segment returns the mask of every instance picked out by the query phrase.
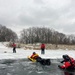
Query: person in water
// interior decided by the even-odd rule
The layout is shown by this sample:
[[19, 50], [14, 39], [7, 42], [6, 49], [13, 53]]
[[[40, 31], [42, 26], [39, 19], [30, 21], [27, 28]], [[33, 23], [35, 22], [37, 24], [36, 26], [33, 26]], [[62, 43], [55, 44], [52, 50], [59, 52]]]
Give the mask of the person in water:
[[35, 52], [34, 51], [30, 58], [35, 59], [35, 60], [40, 56]]
[[36, 52], [33, 52], [32, 56], [31, 54], [31, 58], [36, 60], [38, 62], [43, 65], [50, 65], [51, 64], [50, 59], [44, 59], [39, 56]]
[[64, 64], [62, 65], [58, 65], [59, 68], [64, 69], [73, 69], [75, 66], [75, 60], [71, 57], [67, 55], [63, 55], [63, 58], [64, 60], [60, 62]]

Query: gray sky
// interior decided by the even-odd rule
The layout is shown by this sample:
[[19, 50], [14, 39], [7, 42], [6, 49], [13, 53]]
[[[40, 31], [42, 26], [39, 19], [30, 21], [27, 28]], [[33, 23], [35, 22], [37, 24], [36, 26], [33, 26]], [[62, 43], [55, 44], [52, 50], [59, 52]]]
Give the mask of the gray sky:
[[16, 32], [18, 33], [24, 28], [26, 28], [35, 26], [44, 27], [42, 26], [47, 27], [48, 27], [63, 33], [68, 34], [75, 34], [75, 0], [0, 0], [0, 24], [4, 25], [9, 28], [10, 28]]

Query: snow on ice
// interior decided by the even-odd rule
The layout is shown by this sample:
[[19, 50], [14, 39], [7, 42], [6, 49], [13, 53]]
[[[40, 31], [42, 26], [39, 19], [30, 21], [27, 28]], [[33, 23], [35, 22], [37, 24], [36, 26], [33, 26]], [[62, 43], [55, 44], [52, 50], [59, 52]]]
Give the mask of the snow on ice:
[[0, 43], [0, 60], [5, 59], [23, 59], [21, 58], [25, 59], [24, 58], [26, 59], [28, 55], [29, 57], [34, 51], [39, 54], [39, 56], [43, 57], [41, 58], [46, 58], [55, 59], [62, 58], [62, 55], [67, 54], [70, 56], [72, 56], [75, 60], [75, 50], [60, 50], [62, 49], [56, 50], [45, 50], [45, 54], [43, 55], [41, 54], [41, 50], [25, 50], [22, 48], [18, 48], [16, 49], [17, 53], [13, 53], [12, 48], [4, 47], [6, 46], [2, 43]]

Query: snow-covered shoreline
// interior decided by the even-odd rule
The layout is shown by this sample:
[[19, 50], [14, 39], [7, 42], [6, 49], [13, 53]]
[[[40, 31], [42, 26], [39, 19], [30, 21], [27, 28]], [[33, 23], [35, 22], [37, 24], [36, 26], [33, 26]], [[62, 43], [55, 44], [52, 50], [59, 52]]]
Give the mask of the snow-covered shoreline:
[[[6, 49], [2, 48], [4, 49], [0, 48], [0, 60], [5, 59], [24, 59], [25, 58], [26, 60], [27, 56], [29, 56], [34, 52], [38, 53], [40, 57], [41, 56], [43, 58], [57, 59], [62, 58], [62, 55], [67, 54], [73, 57], [74, 59], [75, 57], [75, 51], [73, 50], [60, 50], [62, 49], [58, 50], [45, 50], [45, 54], [44, 55], [40, 53], [42, 52], [39, 50], [28, 50], [20, 49], [16, 49], [17, 51], [17, 53], [13, 53], [12, 48], [4, 48]], [[5, 52], [7, 53], [4, 53]]]
[[41, 50], [25, 50], [21, 48], [18, 48], [16, 49], [17, 53], [13, 53], [12, 48], [5, 47], [4, 45], [0, 43], [0, 60], [5, 59], [27, 59], [28, 55], [29, 56], [34, 52], [38, 53], [40, 57], [44, 58], [55, 59], [61, 59], [62, 57], [62, 55], [67, 54], [70, 56], [72, 56], [75, 60], [75, 50], [61, 50], [63, 49], [55, 50], [45, 50], [45, 54], [43, 54], [45, 55], [41, 54]]

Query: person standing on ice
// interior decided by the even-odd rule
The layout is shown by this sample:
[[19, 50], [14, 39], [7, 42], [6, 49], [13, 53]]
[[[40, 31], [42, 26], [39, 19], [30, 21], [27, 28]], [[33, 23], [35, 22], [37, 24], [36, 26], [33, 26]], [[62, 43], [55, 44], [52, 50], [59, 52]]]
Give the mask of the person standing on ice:
[[13, 49], [13, 53], [16, 53], [16, 44], [14, 42], [12, 45]]
[[41, 54], [45, 54], [45, 44], [42, 43], [41, 46]]

